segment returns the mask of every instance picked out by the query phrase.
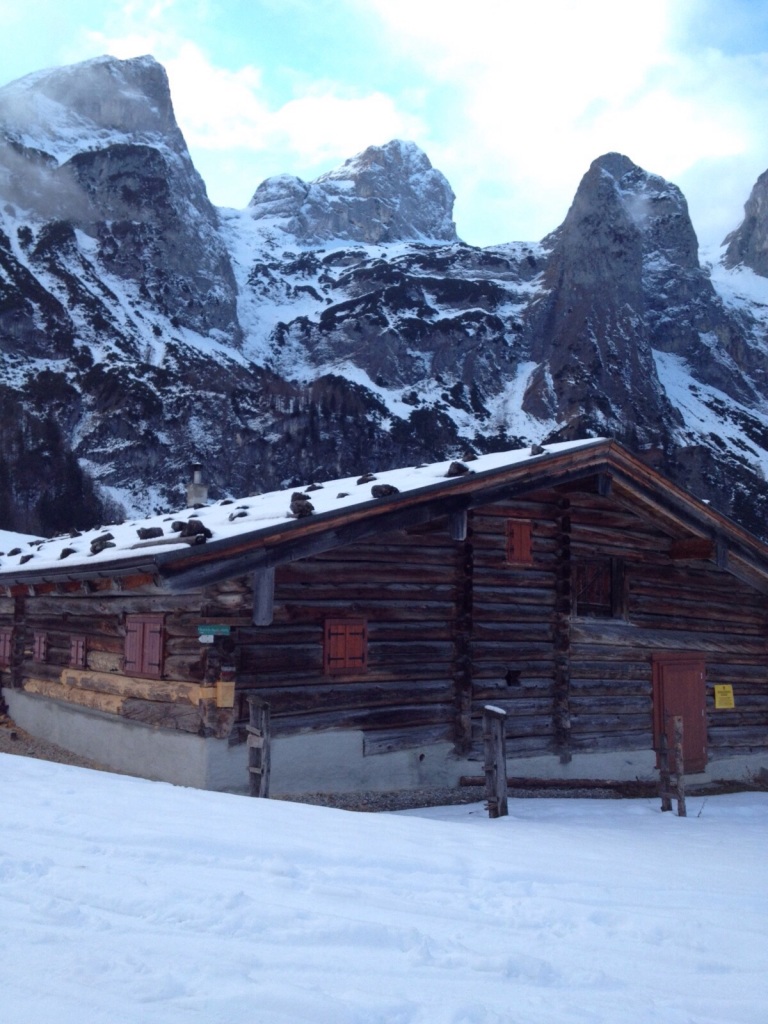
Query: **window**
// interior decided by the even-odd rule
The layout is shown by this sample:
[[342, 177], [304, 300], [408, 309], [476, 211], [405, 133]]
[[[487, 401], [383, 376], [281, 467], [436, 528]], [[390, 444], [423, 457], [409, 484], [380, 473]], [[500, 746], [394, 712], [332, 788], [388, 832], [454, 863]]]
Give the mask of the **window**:
[[367, 666], [367, 625], [364, 619], [330, 619], [325, 621], [324, 640], [324, 673], [331, 675], [366, 672]]
[[69, 663], [71, 667], [80, 668], [85, 668], [87, 664], [86, 655], [86, 642], [85, 637], [77, 636], [70, 637], [70, 646]]
[[574, 566], [574, 613], [580, 616], [599, 618], [609, 618], [622, 617], [624, 610], [624, 581], [623, 564], [620, 559], [608, 558], [577, 561]]
[[0, 667], [8, 668], [11, 664], [12, 650], [12, 637], [13, 633], [11, 628], [0, 628]]
[[33, 639], [33, 661], [43, 663], [47, 661], [48, 649], [48, 637], [46, 633], [35, 632]]
[[126, 674], [160, 678], [162, 674], [164, 624], [162, 615], [126, 615], [126, 624], [124, 670]]
[[531, 565], [533, 561], [532, 540], [532, 521], [509, 519], [506, 522], [506, 562], [511, 565]]

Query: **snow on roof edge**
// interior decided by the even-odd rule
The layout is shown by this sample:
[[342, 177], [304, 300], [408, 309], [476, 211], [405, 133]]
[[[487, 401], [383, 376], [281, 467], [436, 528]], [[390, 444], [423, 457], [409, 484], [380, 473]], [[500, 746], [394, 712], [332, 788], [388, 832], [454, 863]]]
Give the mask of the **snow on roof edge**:
[[[372, 486], [392, 486], [401, 494], [452, 485], [446, 474], [453, 460], [448, 459], [432, 464], [385, 471], [314, 483], [234, 500], [227, 499], [198, 508], [188, 507], [174, 513], [164, 514], [46, 540], [21, 537], [26, 542], [15, 544], [16, 554], [0, 556], [0, 579], [7, 577], [21, 581], [47, 573], [58, 578], [69, 573], [76, 577], [84, 573], [109, 575], [110, 569], [152, 563], [161, 555], [163, 561], [183, 555], [195, 541], [195, 534], [182, 536], [192, 519], [196, 529], [212, 542], [272, 532], [275, 528], [302, 521], [298, 505], [291, 511], [292, 495], [302, 495], [310, 504], [307, 514], [338, 513], [373, 502], [378, 496], [371, 493]], [[607, 438], [593, 438], [525, 448], [479, 456], [471, 461], [471, 473], [478, 474], [502, 470], [529, 460], [607, 443]]]

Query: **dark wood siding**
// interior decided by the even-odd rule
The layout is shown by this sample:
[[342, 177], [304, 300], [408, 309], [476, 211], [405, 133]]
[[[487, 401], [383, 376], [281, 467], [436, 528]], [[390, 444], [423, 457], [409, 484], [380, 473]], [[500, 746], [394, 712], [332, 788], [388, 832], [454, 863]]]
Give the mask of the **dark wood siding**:
[[[363, 729], [367, 752], [415, 746], [435, 738], [453, 739], [455, 710], [456, 604], [463, 564], [461, 544], [451, 540], [447, 519], [410, 532], [399, 531], [277, 568], [273, 625], [239, 629], [239, 688], [256, 687], [271, 706], [275, 733], [338, 727]], [[349, 662], [340, 677], [329, 673], [324, 657], [324, 633], [328, 618], [334, 623], [364, 622], [367, 638], [367, 659], [360, 657], [358, 667]]]

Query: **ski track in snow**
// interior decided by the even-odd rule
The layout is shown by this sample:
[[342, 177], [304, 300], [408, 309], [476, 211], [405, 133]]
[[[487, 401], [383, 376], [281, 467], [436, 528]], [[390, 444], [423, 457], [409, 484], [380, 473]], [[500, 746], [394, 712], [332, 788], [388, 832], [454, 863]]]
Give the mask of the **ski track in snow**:
[[7, 796], [0, 810], [0, 903], [3, 919], [1, 968], [4, 1024], [49, 1020], [62, 1024], [169, 1024], [184, 1022], [270, 1024], [617, 1024], [763, 1024], [768, 993], [768, 891], [764, 863], [768, 826], [768, 794], [689, 799], [689, 818], [661, 814], [654, 800], [510, 800], [510, 818], [489, 821], [481, 804], [376, 815], [209, 793], [0, 754]]

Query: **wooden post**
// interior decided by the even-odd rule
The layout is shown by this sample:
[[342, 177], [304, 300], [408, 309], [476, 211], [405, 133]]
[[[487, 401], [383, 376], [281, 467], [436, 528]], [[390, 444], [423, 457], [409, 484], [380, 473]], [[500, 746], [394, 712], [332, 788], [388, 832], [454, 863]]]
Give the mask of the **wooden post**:
[[678, 816], [687, 816], [685, 797], [684, 762], [683, 753], [683, 720], [682, 716], [674, 716], [673, 722], [674, 728], [674, 752], [675, 764], [677, 809]]
[[269, 625], [273, 622], [274, 607], [275, 571], [274, 567], [267, 567], [252, 572], [253, 604], [252, 623], [257, 626], [264, 626]]
[[659, 739], [659, 769], [660, 773], [659, 784], [659, 791], [661, 799], [661, 812], [672, 811], [672, 803], [670, 793], [670, 788], [669, 755], [666, 731], [662, 729]]
[[246, 728], [247, 734], [249, 785], [249, 796], [267, 798], [269, 794], [270, 754], [270, 704], [257, 696], [248, 696], [249, 712], [249, 723]]
[[483, 735], [484, 739], [486, 792], [489, 817], [494, 818], [508, 815], [507, 774], [505, 744], [505, 727], [506, 712], [494, 706], [488, 705], [483, 708]]
[[683, 716], [676, 716], [672, 718], [674, 734], [673, 750], [669, 750], [669, 746], [666, 731], [669, 716], [665, 716], [664, 727], [659, 738], [659, 769], [660, 773], [659, 788], [662, 812], [672, 810], [672, 801], [673, 791], [671, 779], [670, 761], [674, 761], [675, 784], [674, 789], [674, 796], [677, 802], [677, 815], [683, 817], [687, 816], [685, 796], [684, 760], [683, 753]]

